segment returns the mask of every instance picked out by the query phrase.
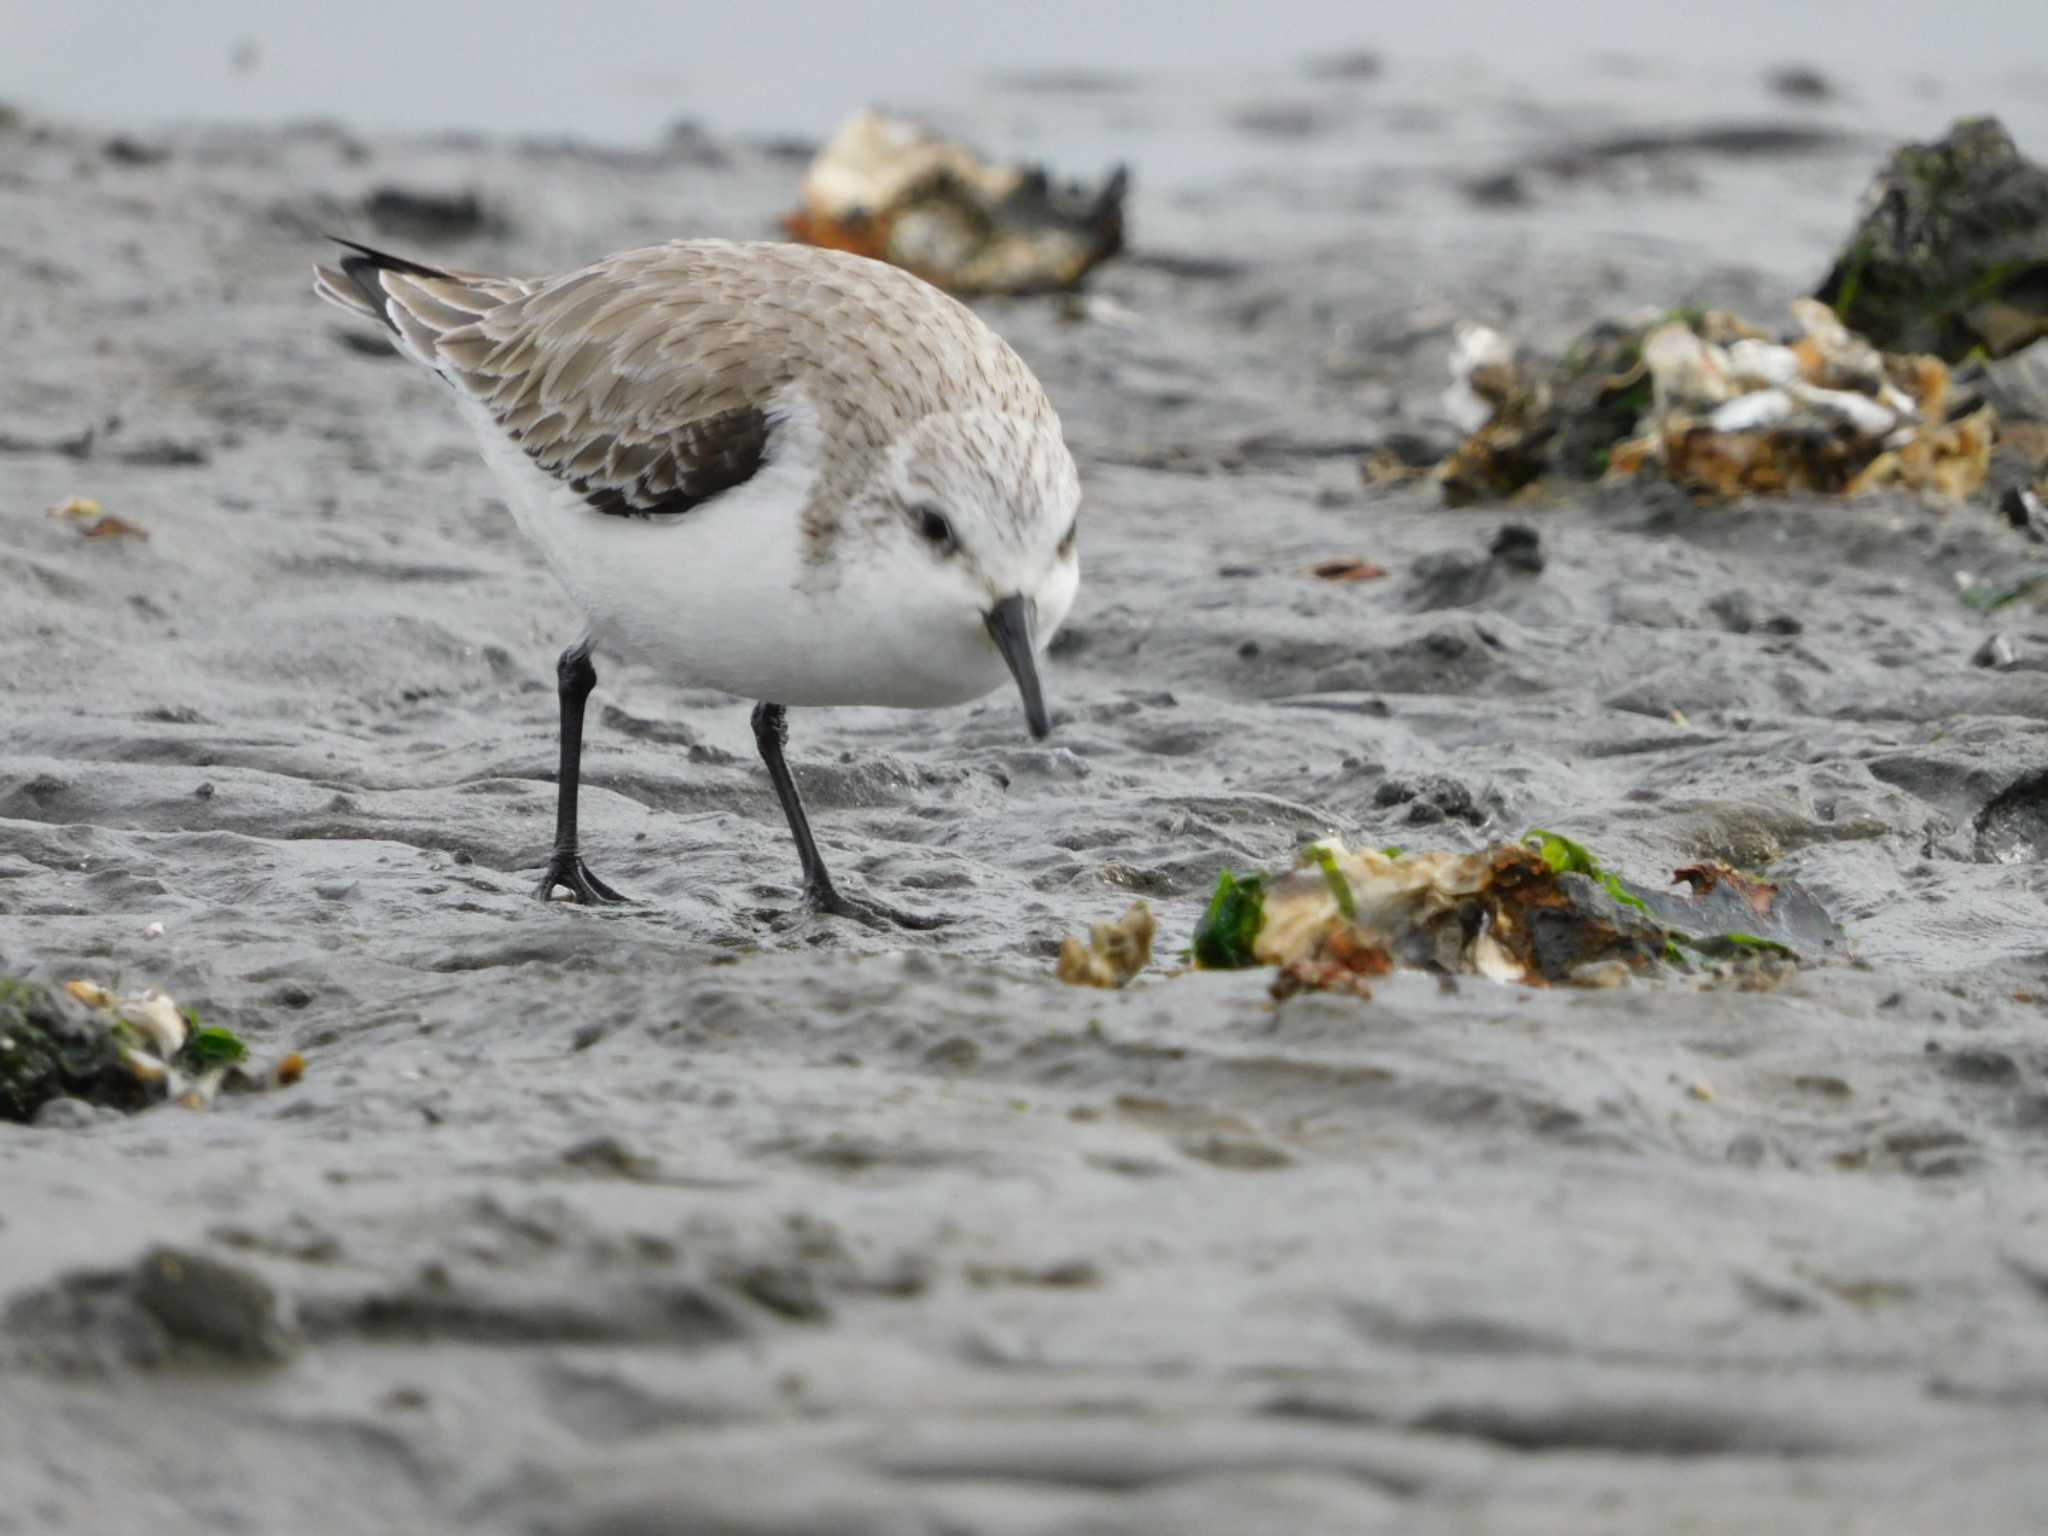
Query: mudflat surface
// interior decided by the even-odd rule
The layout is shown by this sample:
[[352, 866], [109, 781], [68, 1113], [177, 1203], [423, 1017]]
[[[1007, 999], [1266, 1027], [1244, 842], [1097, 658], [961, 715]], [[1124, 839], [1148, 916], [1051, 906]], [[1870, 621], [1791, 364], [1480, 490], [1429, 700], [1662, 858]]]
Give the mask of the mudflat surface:
[[[1447, 512], [1427, 485], [1364, 486], [1361, 447], [1436, 424], [1452, 322], [1475, 317], [1543, 345], [1634, 305], [1723, 304], [1769, 324], [1822, 270], [1887, 139], [1875, 102], [1793, 107], [1750, 86], [1742, 117], [1797, 127], [1766, 147], [1626, 141], [1725, 91], [1623, 89], [1566, 108], [1323, 74], [1263, 105], [1207, 97], [1209, 133], [1252, 149], [1209, 175], [1142, 83], [1037, 81], [985, 99], [986, 122], [1115, 126], [1138, 168], [1133, 257], [1103, 270], [1081, 319], [1054, 301], [986, 304], [1060, 405], [1086, 484], [1083, 597], [1048, 667], [1059, 728], [1033, 745], [1012, 697], [939, 714], [797, 712], [792, 759], [843, 881], [958, 920], [937, 936], [888, 936], [795, 912], [795, 861], [740, 703], [604, 659], [585, 761], [586, 847], [635, 907], [596, 912], [531, 900], [553, 813], [554, 655], [578, 622], [515, 533], [446, 402], [307, 292], [323, 227], [464, 265], [540, 271], [673, 234], [760, 235], [792, 198], [800, 158], [701, 138], [639, 153], [485, 139], [387, 143], [337, 130], [171, 130], [117, 152], [81, 123], [27, 121], [0, 133], [0, 971], [155, 985], [309, 1072], [289, 1091], [64, 1127], [0, 1128], [0, 1530], [996, 1533], [2022, 1531], [2048, 1523], [2048, 987], [2047, 623], [1966, 609], [1957, 578], [2018, 570], [2029, 547], [1988, 511], [1891, 500], [1699, 508], [1648, 490], [1567, 491], [1541, 504]], [[1146, 897], [1170, 965], [1220, 868], [1277, 865], [1310, 836], [1472, 848], [1535, 825], [1568, 831], [1638, 881], [1717, 856], [1803, 882], [1850, 931], [1856, 955], [1768, 990], [1666, 983], [1590, 993], [1391, 977], [1373, 999], [1267, 999], [1263, 975], [1150, 975], [1118, 995], [1057, 985], [1057, 939]], [[380, 186], [478, 194], [485, 226], [453, 239], [365, 214]], [[149, 540], [85, 539], [43, 509], [77, 493], [148, 529]], [[1490, 568], [1485, 550], [1507, 521], [1539, 530], [1540, 575]], [[1340, 585], [1306, 571], [1351, 554], [1390, 574]], [[1971, 665], [1993, 626], [2014, 640], [2016, 668]], [[2007, 119], [2037, 156], [2048, 99]], [[1148, 185], [1152, 147], [1182, 171]]]

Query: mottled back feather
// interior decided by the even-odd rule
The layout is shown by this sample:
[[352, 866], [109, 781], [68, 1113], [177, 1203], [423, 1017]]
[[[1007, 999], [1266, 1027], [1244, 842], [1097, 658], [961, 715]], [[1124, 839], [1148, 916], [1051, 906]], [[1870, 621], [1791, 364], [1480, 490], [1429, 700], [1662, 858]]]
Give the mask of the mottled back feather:
[[704, 240], [630, 250], [556, 278], [524, 280], [438, 270], [357, 247], [338, 273], [321, 268], [315, 286], [324, 298], [390, 324], [404, 350], [479, 403], [532, 460], [606, 514], [659, 515], [682, 512], [748, 479], [775, 450], [776, 427], [799, 407], [812, 413], [825, 438], [823, 464], [804, 522], [814, 547], [832, 537], [835, 507], [857, 490], [893, 438], [928, 415], [975, 410], [1052, 423], [1052, 409], [1022, 360], [964, 306], [914, 277], [882, 263], [801, 246]]

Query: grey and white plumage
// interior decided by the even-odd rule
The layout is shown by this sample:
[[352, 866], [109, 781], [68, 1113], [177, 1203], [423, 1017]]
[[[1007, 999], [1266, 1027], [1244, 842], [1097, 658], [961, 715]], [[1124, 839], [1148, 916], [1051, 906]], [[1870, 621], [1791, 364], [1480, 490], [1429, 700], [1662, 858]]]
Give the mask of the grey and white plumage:
[[898, 268], [842, 253], [784, 244], [691, 240], [623, 252], [560, 276], [527, 280], [442, 269], [360, 248], [315, 276], [320, 297], [389, 327], [399, 351], [445, 379], [521, 527], [589, 618], [589, 644], [643, 658], [682, 680], [774, 704], [941, 706], [982, 696], [1015, 675], [1036, 731], [1044, 730], [1034, 658], [1065, 618], [1077, 590], [1078, 475], [1045, 392], [1019, 356], [965, 306]]

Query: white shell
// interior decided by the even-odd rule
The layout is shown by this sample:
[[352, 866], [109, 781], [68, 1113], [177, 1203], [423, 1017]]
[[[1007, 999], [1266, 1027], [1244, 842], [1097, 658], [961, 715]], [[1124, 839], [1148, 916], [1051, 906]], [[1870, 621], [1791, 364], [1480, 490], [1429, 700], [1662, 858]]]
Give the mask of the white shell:
[[1653, 381], [1657, 414], [1661, 416], [1678, 406], [1715, 406], [1727, 401], [1735, 392], [1729, 377], [1728, 356], [1722, 349], [1703, 340], [1683, 323], [1674, 322], [1658, 327], [1644, 339], [1641, 358]]
[[158, 1055], [166, 1059], [174, 1057], [187, 1041], [188, 1025], [170, 998], [159, 989], [152, 988], [138, 997], [121, 998], [116, 1008], [122, 1018], [146, 1037]]
[[1767, 429], [1782, 424], [1794, 414], [1796, 407], [1793, 397], [1781, 388], [1770, 388], [1741, 396], [1717, 408], [1707, 420], [1708, 426], [1718, 432], [1741, 432]]
[[1514, 361], [1514, 344], [1500, 333], [1487, 326], [1461, 321], [1456, 327], [1449, 359], [1449, 370], [1455, 383], [1440, 398], [1445, 412], [1462, 431], [1469, 433], [1484, 427], [1494, 417], [1495, 406], [1475, 391], [1470, 384], [1471, 376], [1483, 367], [1509, 365]]
[[1801, 372], [1798, 355], [1790, 347], [1743, 337], [1726, 348], [1731, 373], [1738, 386], [1753, 389], [1780, 386], [1800, 380]]
[[1883, 437], [1900, 424], [1896, 414], [1869, 397], [1852, 391], [1827, 389], [1796, 383], [1787, 391], [1796, 401], [1820, 414], [1846, 423], [1864, 437], [1874, 439]]

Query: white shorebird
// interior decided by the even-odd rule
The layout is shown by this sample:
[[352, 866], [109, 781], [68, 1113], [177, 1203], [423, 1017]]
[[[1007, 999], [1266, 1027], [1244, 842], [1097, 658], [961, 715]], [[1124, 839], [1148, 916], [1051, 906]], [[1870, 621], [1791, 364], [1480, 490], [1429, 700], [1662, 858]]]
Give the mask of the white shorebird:
[[335, 268], [315, 267], [319, 296], [390, 328], [399, 351], [446, 381], [517, 521], [589, 622], [559, 660], [560, 738], [557, 833], [539, 895], [562, 888], [584, 903], [624, 900], [585, 867], [577, 840], [577, 786], [585, 702], [596, 681], [592, 649], [614, 647], [686, 681], [755, 700], [753, 732], [799, 849], [807, 903], [823, 912], [925, 928], [935, 921], [841, 894], [825, 869], [784, 756], [787, 705], [945, 706], [981, 697], [1013, 676], [1033, 735], [1049, 731], [1035, 658], [1066, 616], [1077, 590], [1078, 475], [1045, 392], [1017, 354], [966, 307], [901, 269], [839, 252], [782, 244], [691, 240], [623, 252], [561, 275], [528, 280], [439, 269], [353, 244]]

